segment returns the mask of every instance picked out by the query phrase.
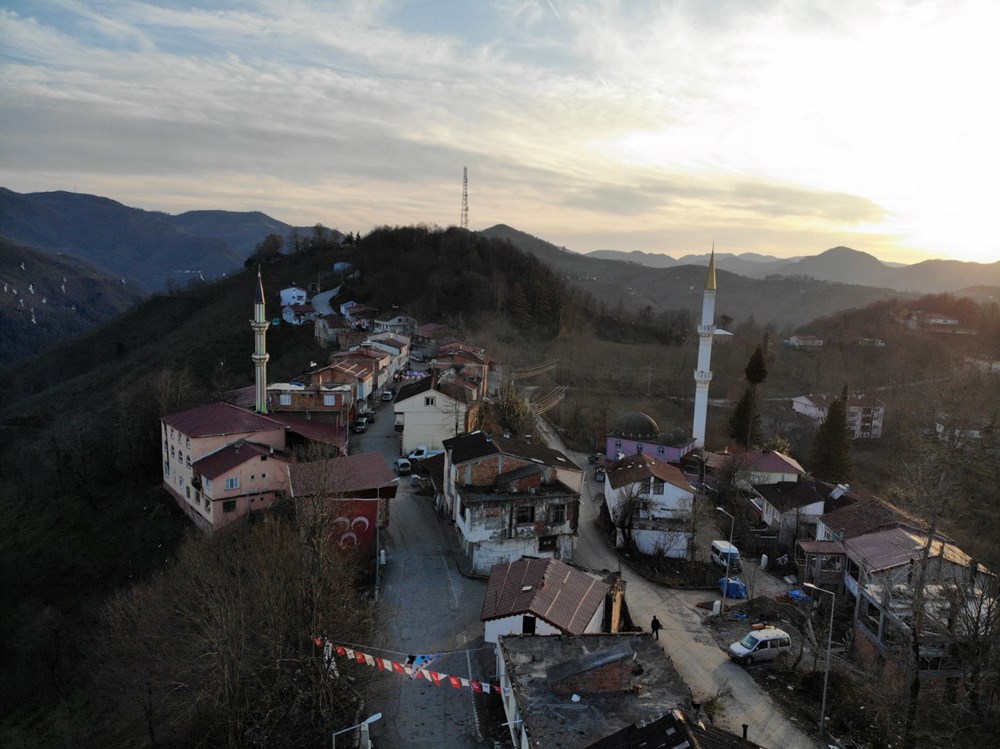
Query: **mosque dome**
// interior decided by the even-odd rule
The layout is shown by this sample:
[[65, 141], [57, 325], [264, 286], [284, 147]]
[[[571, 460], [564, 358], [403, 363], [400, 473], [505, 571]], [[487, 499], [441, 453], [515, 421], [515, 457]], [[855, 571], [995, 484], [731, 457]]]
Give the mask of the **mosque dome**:
[[658, 424], [649, 416], [641, 412], [635, 411], [625, 414], [618, 419], [614, 427], [614, 432], [621, 436], [636, 439], [651, 440], [656, 438], [659, 432]]

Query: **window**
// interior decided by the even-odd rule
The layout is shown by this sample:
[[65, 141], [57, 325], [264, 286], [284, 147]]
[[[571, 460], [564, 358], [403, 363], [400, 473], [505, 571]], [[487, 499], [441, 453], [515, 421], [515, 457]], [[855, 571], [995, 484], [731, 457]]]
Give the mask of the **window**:
[[428, 396], [430, 397], [425, 397], [425, 406], [434, 406], [436, 402], [436, 398], [432, 396]]
[[279, 405], [286, 406], [290, 406], [292, 403], [292, 398], [291, 394], [279, 394]]
[[261, 480], [266, 479], [267, 475], [266, 473], [262, 473], [261, 476]]
[[191, 497], [190, 487], [186, 487], [186, 495], [187, 499], [190, 499]]
[[182, 475], [178, 475], [177, 478], [177, 484], [180, 488], [184, 486], [184, 480]]
[[538, 547], [538, 552], [552, 552], [556, 551], [557, 545], [557, 536], [553, 535], [548, 536], [543, 536], [539, 538]]
[[191, 462], [190, 455], [188, 455], [185, 462], [186, 466], [190, 468], [191, 466]]
[[566, 516], [566, 506], [562, 504], [551, 505], [550, 512], [550, 520], [551, 524], [560, 524], [565, 522]]
[[174, 446], [172, 445], [171, 444], [170, 453], [172, 457], [176, 455], [176, 450]]
[[662, 457], [664, 454], [664, 449], [662, 446], [657, 448], [657, 455]]
[[190, 449], [190, 438], [186, 438], [186, 448]]
[[330, 394], [324, 394], [323, 399], [323, 404], [326, 406], [337, 406], [337, 400], [336, 395]]
[[223, 502], [223, 513], [233, 513], [236, 509], [236, 500], [228, 500]]
[[240, 482], [238, 477], [231, 477], [226, 479], [226, 483], [225, 486], [226, 490], [232, 490], [239, 489]]
[[653, 494], [662, 495], [664, 492], [664, 481], [661, 479], [653, 477], [652, 492]]
[[523, 524], [534, 522], [535, 509], [533, 505], [523, 505], [516, 508], [516, 524]]
[[165, 461], [164, 462], [163, 468], [164, 470], [164, 475], [165, 477], [169, 477], [170, 473], [170, 469], [169, 462]]
[[642, 443], [638, 443], [636, 449], [636, 454], [643, 454], [644, 450], [644, 446]]
[[203, 485], [205, 490], [210, 490], [211, 488], [211, 480], [206, 477], [203, 477]]
[[622, 442], [619, 440], [620, 441], [616, 441], [615, 445], [616, 449], [620, 450], [622, 446]]

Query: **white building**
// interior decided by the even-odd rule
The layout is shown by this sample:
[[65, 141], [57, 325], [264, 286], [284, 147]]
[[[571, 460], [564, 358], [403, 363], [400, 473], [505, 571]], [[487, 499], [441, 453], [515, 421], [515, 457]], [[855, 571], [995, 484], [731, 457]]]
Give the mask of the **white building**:
[[395, 430], [401, 433], [401, 450], [404, 455], [422, 445], [432, 449], [442, 449], [444, 440], [469, 431], [470, 409], [476, 408], [475, 390], [464, 387], [458, 380], [440, 378], [437, 373], [401, 387], [394, 402]]
[[[852, 395], [848, 397], [846, 418], [848, 430], [853, 439], [869, 438], [874, 439], [881, 438], [885, 412], [885, 406], [881, 400], [863, 395]], [[827, 416], [831, 404], [839, 398], [822, 395], [804, 395], [792, 399], [793, 410], [811, 418], [815, 421], [822, 422]]]
[[293, 286], [281, 290], [280, 293], [281, 306], [284, 307], [292, 305], [299, 305], [306, 304], [307, 300], [307, 293], [305, 289]]
[[[662, 553], [671, 558], [686, 558], [690, 541], [690, 520], [695, 491], [678, 468], [643, 453], [625, 457], [609, 465], [606, 470], [604, 494], [608, 510], [618, 529], [617, 545], [623, 545], [627, 531], [624, 526], [630, 523], [632, 538], [638, 550], [645, 554]], [[631, 510], [631, 520], [625, 519]]]

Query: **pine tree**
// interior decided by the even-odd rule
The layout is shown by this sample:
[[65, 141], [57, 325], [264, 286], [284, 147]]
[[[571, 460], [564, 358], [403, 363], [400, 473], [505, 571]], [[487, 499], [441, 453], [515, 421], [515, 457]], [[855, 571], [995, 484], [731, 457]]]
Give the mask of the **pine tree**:
[[764, 352], [762, 346], [758, 344], [745, 369], [746, 386], [728, 423], [730, 437], [748, 448], [761, 442], [762, 438], [759, 410], [757, 404], [757, 386], [765, 381], [767, 376], [767, 367]]
[[768, 373], [765, 355], [762, 345], [758, 345], [751, 357], [745, 369], [745, 376], [748, 383], [755, 387], [765, 381]]
[[820, 426], [814, 439], [812, 459], [812, 474], [822, 480], [841, 482], [850, 480], [852, 476], [851, 440], [847, 425], [847, 401], [848, 391], [845, 385], [840, 398], [831, 403], [826, 417]]
[[729, 418], [728, 424], [730, 437], [748, 448], [761, 442], [762, 437], [760, 425], [760, 417], [757, 406], [755, 386], [748, 382], [733, 413]]

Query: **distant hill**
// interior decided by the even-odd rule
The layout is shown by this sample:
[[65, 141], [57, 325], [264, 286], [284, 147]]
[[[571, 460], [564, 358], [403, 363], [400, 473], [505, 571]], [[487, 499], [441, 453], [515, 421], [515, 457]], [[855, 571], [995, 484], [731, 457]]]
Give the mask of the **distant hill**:
[[[756, 253], [716, 253], [717, 268], [753, 278], [763, 277], [773, 272], [773, 269], [799, 258], [783, 259]], [[597, 259], [621, 260], [655, 268], [663, 268], [689, 264], [702, 265], [708, 263], [709, 253], [699, 254], [688, 254], [676, 259], [669, 255], [665, 254], [636, 251], [626, 252], [611, 250], [596, 250], [585, 255]]]
[[[957, 292], [966, 287], [979, 284], [1000, 285], [1000, 261], [991, 264], [948, 260], [930, 260], [910, 265], [885, 262], [868, 253], [838, 245], [817, 255], [783, 260], [753, 253], [737, 255], [722, 253], [716, 255], [718, 268], [752, 278], [765, 278], [769, 276], [810, 277], [817, 280], [882, 288], [913, 293], [936, 293]], [[653, 253], [601, 250], [587, 254], [590, 258], [622, 260], [653, 268], [666, 268], [688, 263], [705, 264], [708, 255], [689, 255], [676, 260], [670, 256]]]
[[[249, 251], [244, 250], [253, 232], [252, 221], [234, 219], [241, 214], [220, 213], [220, 222], [214, 228], [210, 227], [213, 212], [196, 212], [176, 217], [129, 207], [107, 198], [66, 192], [50, 192], [21, 194], [0, 187], [0, 234], [28, 246], [65, 253], [85, 260], [113, 275], [124, 278], [147, 293], [165, 288], [169, 281], [184, 283], [191, 274], [199, 274], [206, 279], [216, 278], [240, 268]], [[270, 226], [263, 214], [245, 214], [264, 218], [254, 220], [261, 226]], [[258, 242], [268, 233], [269, 229], [259, 235]]]
[[[666, 268], [651, 268], [644, 265], [577, 254], [505, 225], [498, 225], [480, 232], [487, 236], [506, 239], [516, 246], [535, 255], [565, 276], [575, 285], [610, 307], [622, 306], [638, 309], [648, 306], [657, 311], [684, 308], [696, 315], [700, 313], [707, 261], [697, 265], [676, 265]], [[818, 317], [900, 295], [884, 288], [789, 277], [750, 278], [725, 271], [719, 268], [716, 316], [728, 315], [738, 322], [753, 316], [759, 324], [773, 323], [780, 327], [802, 325]]]
[[73, 337], [132, 308], [141, 298], [138, 288], [122, 285], [119, 280], [75, 257], [36, 250], [0, 237], [0, 330], [0, 361], [5, 367], [39, 352], [58, 340]]
[[[286, 239], [294, 230], [304, 238], [313, 235], [313, 227], [295, 227], [273, 218], [259, 211], [247, 212], [238, 212], [219, 210], [202, 210], [186, 212], [175, 216], [167, 214], [156, 214], [167, 222], [189, 234], [223, 240], [241, 259], [245, 259], [268, 234], [276, 234]], [[332, 231], [332, 235], [339, 241], [343, 236], [340, 232]], [[286, 247], [286, 251], [292, 250]]]

